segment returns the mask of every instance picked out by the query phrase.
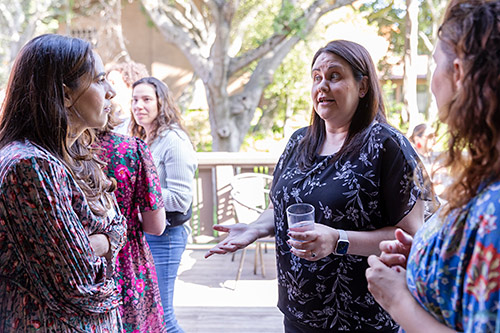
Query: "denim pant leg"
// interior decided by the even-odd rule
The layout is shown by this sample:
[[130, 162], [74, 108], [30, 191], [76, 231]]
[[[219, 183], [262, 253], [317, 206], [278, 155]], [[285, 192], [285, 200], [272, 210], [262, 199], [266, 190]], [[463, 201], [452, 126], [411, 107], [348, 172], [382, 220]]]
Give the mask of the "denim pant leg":
[[162, 304], [164, 309], [164, 316], [166, 324], [167, 332], [172, 333], [181, 333], [185, 332], [180, 327], [175, 316], [173, 306], [173, 300], [174, 286], [178, 270], [182, 255], [186, 247], [188, 236], [189, 226], [185, 225], [181, 225], [171, 228], [167, 228], [161, 236], [157, 236], [146, 234], [146, 238], [150, 246], [153, 257], [158, 278], [158, 282]]

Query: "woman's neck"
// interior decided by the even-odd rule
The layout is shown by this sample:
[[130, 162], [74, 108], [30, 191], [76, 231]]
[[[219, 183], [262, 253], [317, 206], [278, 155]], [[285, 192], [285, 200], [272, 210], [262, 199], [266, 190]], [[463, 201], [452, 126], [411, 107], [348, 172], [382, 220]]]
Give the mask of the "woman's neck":
[[342, 147], [344, 143], [348, 133], [348, 131], [344, 131], [332, 132], [326, 131], [325, 139], [320, 150], [320, 155], [331, 155], [337, 153]]

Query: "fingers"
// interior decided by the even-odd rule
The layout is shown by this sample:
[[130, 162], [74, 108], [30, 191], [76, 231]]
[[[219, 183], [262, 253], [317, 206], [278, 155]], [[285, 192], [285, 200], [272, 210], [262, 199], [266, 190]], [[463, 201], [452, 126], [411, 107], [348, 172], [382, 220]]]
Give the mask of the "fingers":
[[215, 225], [214, 224], [212, 228], [217, 231], [222, 232], [229, 232], [230, 230], [231, 229], [226, 226], [218, 224]]
[[296, 232], [289, 230], [288, 232], [288, 236], [292, 239], [302, 242], [302, 243], [307, 242], [311, 242], [316, 240], [318, 236], [316, 232], [314, 231]]
[[396, 253], [390, 253], [382, 252], [380, 256], [380, 261], [384, 263], [386, 265], [390, 267], [398, 265], [402, 266], [406, 266], [406, 258], [404, 255]]
[[407, 246], [411, 247], [411, 246], [413, 242], [413, 237], [401, 229], [396, 229], [395, 234], [396, 240]]

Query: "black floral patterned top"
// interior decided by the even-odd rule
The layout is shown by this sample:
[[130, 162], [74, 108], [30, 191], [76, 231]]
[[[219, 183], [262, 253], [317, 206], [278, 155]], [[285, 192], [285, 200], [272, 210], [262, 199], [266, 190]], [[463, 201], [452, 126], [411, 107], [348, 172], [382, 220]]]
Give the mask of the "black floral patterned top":
[[347, 230], [367, 231], [395, 225], [412, 209], [417, 199], [431, 200], [433, 192], [424, 186], [425, 173], [416, 153], [407, 139], [391, 126], [374, 122], [366, 131], [364, 142], [358, 153], [347, 153], [332, 163], [332, 156], [317, 156], [314, 166], [309, 171], [302, 171], [297, 167], [298, 145], [308, 128], [301, 128], [292, 135], [276, 167], [271, 195], [274, 207], [279, 295], [278, 306], [288, 319], [302, 323], [310, 327], [312, 332], [360, 331], [369, 332], [397, 329], [397, 325], [385, 311], [377, 304], [367, 288], [365, 273], [367, 266], [367, 257], [355, 255], [338, 256], [333, 254], [316, 262], [311, 262], [292, 255], [288, 244], [286, 208], [293, 203], [306, 202], [315, 206], [316, 222], [336, 228]]

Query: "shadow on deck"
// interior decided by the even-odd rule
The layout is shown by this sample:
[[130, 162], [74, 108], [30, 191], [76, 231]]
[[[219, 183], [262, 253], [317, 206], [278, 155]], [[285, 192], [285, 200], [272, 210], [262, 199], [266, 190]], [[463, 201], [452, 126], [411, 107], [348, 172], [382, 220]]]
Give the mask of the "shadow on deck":
[[178, 275], [174, 297], [174, 307], [178, 321], [186, 333], [279, 333], [283, 333], [283, 316], [277, 307], [277, 285], [274, 247], [269, 245], [267, 253], [263, 254], [266, 276], [262, 277], [259, 266], [255, 276], [253, 271], [254, 257], [255, 250], [253, 245], [248, 248], [240, 280], [236, 284], [235, 279], [241, 255], [241, 250], [236, 253], [235, 260], [231, 261], [232, 255], [215, 255], [205, 260], [203, 256], [208, 246], [189, 245], [184, 253]]

